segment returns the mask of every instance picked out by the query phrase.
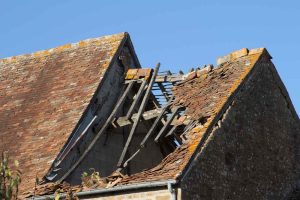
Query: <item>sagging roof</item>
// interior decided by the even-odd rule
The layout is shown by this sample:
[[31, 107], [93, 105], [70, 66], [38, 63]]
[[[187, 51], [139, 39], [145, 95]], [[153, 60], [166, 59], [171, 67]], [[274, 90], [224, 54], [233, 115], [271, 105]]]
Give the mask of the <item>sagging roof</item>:
[[23, 55], [0, 59], [0, 152], [4, 151], [8, 151], [11, 158], [19, 161], [22, 174], [21, 192], [34, 188], [35, 177], [42, 177], [46, 174], [54, 160], [66, 142], [78, 122], [81, 118], [99, 85], [107, 69], [127, 37], [127, 33], [121, 33], [119, 34], [81, 41], [73, 44], [69, 44], [55, 48], [30, 54]]
[[[28, 55], [17, 56], [0, 60], [0, 136], [2, 137], [0, 151], [8, 150], [12, 157], [20, 162], [23, 173], [22, 191], [27, 191], [33, 188], [36, 176], [41, 177], [45, 176], [56, 157], [66, 143], [71, 134], [83, 115], [101, 82], [106, 70], [110, 65], [127, 38], [126, 32], [115, 35], [87, 40]], [[211, 64], [195, 70], [185, 75], [181, 74], [175, 77], [169, 76], [158, 76], [155, 82], [170, 82], [172, 86], [172, 98], [170, 102], [170, 115], [178, 108], [185, 108], [183, 112], [169, 124], [174, 128], [184, 125], [184, 129], [177, 131], [177, 136], [180, 143], [175, 149], [156, 166], [144, 171], [126, 176], [112, 175], [111, 180], [114, 185], [135, 184], [152, 181], [176, 180], [180, 179], [188, 168], [206, 140], [210, 131], [215, 124], [243, 81], [247, 77], [261, 57], [271, 58], [265, 48], [249, 50], [245, 48], [218, 59], [218, 65], [215, 69]], [[148, 80], [153, 73], [153, 69], [129, 69], [125, 80]], [[163, 108], [156, 108], [157, 114], [152, 116], [157, 117]], [[53, 188], [58, 188], [58, 186], [49, 185]], [[170, 90], [164, 93], [170, 94]], [[46, 184], [41, 188], [47, 188]], [[131, 122], [127, 120], [125, 124]]]
[[201, 69], [196, 70], [188, 74], [185, 79], [172, 88], [175, 100], [172, 104], [173, 107], [182, 106], [186, 108], [185, 113], [177, 121], [177, 125], [183, 124], [185, 121], [189, 121], [190, 127], [185, 132], [181, 133], [182, 144], [165, 158], [156, 167], [124, 178], [118, 183], [119, 185], [128, 184], [133, 184], [141, 182], [150, 181], [173, 180], [180, 179], [188, 168], [197, 152], [201, 151], [202, 146], [207, 138], [212, 128], [219, 119], [221, 114], [228, 104], [229, 100], [233, 97], [237, 90], [254, 67], [257, 62], [263, 57], [270, 59], [271, 57], [265, 48], [249, 50], [245, 48], [218, 59], [219, 67], [213, 68], [210, 64]]
[[[89, 190], [99, 188], [122, 187], [122, 185], [132, 185], [161, 181], [180, 180], [189, 168], [198, 152], [200, 152], [213, 127], [217, 124], [237, 92], [239, 88], [251, 73], [256, 63], [261, 59], [269, 59], [271, 58], [265, 48], [251, 50], [243, 49], [232, 53], [218, 60], [219, 65], [215, 68], [211, 65], [205, 66], [201, 69], [197, 69], [185, 75], [180, 74], [174, 77], [170, 76], [162, 76], [158, 75], [156, 78], [156, 83], [165, 82], [168, 78], [170, 82], [176, 80], [176, 84], [172, 87], [173, 99], [170, 106], [173, 111], [180, 106], [186, 110], [171, 122], [170, 126], [174, 127], [178, 127], [184, 124], [185, 128], [176, 134], [181, 138], [177, 140], [180, 144], [155, 167], [134, 174], [126, 175], [117, 172], [108, 177], [104, 177], [100, 182], [92, 184], [92, 188], [71, 187], [64, 184], [56, 185], [52, 183], [40, 186], [39, 195], [52, 194], [54, 189], [61, 188], [64, 192], [72, 188], [76, 191]], [[127, 71], [126, 80], [137, 80], [151, 77], [151, 69], [131, 69]], [[134, 158], [135, 154], [131, 154], [129, 160]], [[140, 148], [137, 152], [143, 149]]]

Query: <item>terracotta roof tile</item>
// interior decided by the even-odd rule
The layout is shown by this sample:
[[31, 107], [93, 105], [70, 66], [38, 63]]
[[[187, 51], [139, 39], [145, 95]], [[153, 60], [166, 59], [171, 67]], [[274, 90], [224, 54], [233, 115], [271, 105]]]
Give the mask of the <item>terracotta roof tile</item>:
[[119, 34], [86, 40], [73, 44], [69, 44], [55, 48], [30, 54], [1, 59], [0, 60], [0, 151], [9, 151], [10, 157], [18, 160], [20, 164], [20, 168], [23, 173], [22, 178], [21, 191], [33, 188], [36, 176], [40, 177], [44, 176], [81, 117], [88, 105], [114, 55], [125, 37], [125, 33]]

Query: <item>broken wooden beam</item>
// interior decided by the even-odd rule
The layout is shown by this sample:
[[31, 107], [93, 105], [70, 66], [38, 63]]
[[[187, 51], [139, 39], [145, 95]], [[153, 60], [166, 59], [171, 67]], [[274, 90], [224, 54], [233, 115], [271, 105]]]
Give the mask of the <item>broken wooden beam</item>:
[[[94, 122], [98, 117], [96, 114], [86, 127], [77, 138], [73, 143], [74, 144], [68, 143], [66, 147], [63, 151], [59, 156], [57, 160], [58, 160], [58, 162], [54, 164], [57, 166], [61, 163], [62, 159], [63, 161], [64, 159], [74, 147], [75, 147], [79, 140], [83, 138], [83, 137], [89, 129]], [[69, 141], [71, 142], [73, 140]], [[69, 146], [70, 144], [71, 146]]]
[[166, 137], [170, 136], [174, 133], [177, 128], [177, 127], [175, 124], [165, 136]]
[[[129, 125], [133, 123], [133, 121], [135, 121], [137, 117], [137, 113], [136, 113], [132, 115], [131, 119], [127, 119], [127, 116], [123, 116], [116, 119], [113, 123], [114, 126], [117, 127], [121, 127]], [[142, 118], [145, 120], [149, 120], [154, 118], [158, 116], [159, 116], [162, 111], [162, 108], [157, 108], [152, 110], [146, 111], [142, 114]]]
[[166, 110], [170, 107], [171, 103], [171, 102], [173, 99], [173, 98], [172, 96], [166, 106], [164, 106], [160, 114], [156, 119], [149, 130], [146, 135], [142, 141], [140, 145], [142, 149], [144, 147], [146, 142], [147, 142], [148, 139], [152, 134], [155, 130], [159, 123], [162, 119]]
[[168, 119], [166, 123], [165, 123], [163, 127], [157, 135], [154, 140], [155, 142], [159, 142], [158, 141], [161, 136], [166, 130], [173, 120], [177, 114], [178, 111], [180, 107], [176, 107], [174, 111]]
[[[157, 75], [155, 81], [155, 83], [160, 83], [169, 82], [173, 83], [174, 82], [183, 81], [184, 79], [184, 75], [182, 74], [174, 74], [170, 75]], [[126, 80], [125, 83], [127, 83], [132, 81], [134, 80]], [[143, 80], [136, 80], [140, 82]]]
[[111, 120], [112, 121], [119, 110], [119, 109], [123, 104], [125, 102], [126, 98], [132, 87], [135, 82], [132, 82], [127, 85], [126, 89], [122, 95], [117, 102], [112, 112], [108, 118], [105, 123], [98, 132], [95, 136], [91, 142], [79, 158], [71, 167], [57, 182], [58, 183], [60, 183], [66, 179], [76, 168], [82, 161], [85, 157], [91, 150], [96, 143], [100, 137], [104, 132], [110, 124]]
[[158, 83], [158, 85], [162, 92], [167, 101], [169, 100], [168, 92], [166, 90], [163, 84], [162, 83]]
[[172, 99], [173, 101], [173, 96], [172, 96], [169, 101], [167, 105], [163, 107], [161, 113], [160, 111], [160, 115], [156, 118], [155, 122], [154, 122], [144, 138], [140, 144], [140, 145], [139, 149], [126, 160], [123, 165], [118, 168], [117, 171], [121, 171], [123, 167], [126, 167], [131, 160], [145, 147], [145, 144], [148, 139], [152, 134], [158, 125], [164, 115], [165, 111], [170, 107], [171, 103]]
[[176, 82], [184, 80], [184, 76], [180, 74], [173, 74], [171, 75], [158, 75], [155, 81], [156, 83], [171, 82]]
[[126, 117], [127, 120], [131, 118], [133, 114], [135, 108], [139, 102], [143, 94], [145, 87], [147, 83], [146, 79], [145, 81], [144, 79], [143, 82], [141, 84], [137, 94], [136, 94], [135, 98], [128, 111]]
[[135, 132], [143, 112], [144, 112], [144, 110], [148, 101], [149, 97], [151, 93], [151, 90], [157, 75], [160, 65], [160, 63], [158, 63], [152, 74], [150, 81], [148, 85], [147, 90], [145, 94], [139, 109], [138, 112], [137, 117], [134, 122], [131, 129], [125, 145], [121, 155], [117, 164], [118, 167], [121, 167], [123, 163], [125, 157], [129, 146], [131, 142], [133, 135]]

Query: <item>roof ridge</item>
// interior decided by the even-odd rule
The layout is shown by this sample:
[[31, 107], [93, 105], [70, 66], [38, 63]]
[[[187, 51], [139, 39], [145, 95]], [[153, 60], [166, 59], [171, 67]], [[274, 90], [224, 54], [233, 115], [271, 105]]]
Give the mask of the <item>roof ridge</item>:
[[[233, 83], [230, 89], [228, 97], [224, 98], [218, 106], [215, 114], [206, 124], [206, 129], [204, 129], [203, 135], [200, 141], [194, 147], [192, 155], [188, 162], [184, 167], [183, 171], [180, 175], [181, 178], [184, 178], [190, 169], [192, 161], [194, 161], [201, 150], [201, 149], [205, 144], [209, 138], [213, 130], [215, 125], [221, 120], [223, 116], [227, 111], [236, 97], [236, 95], [240, 92], [241, 88], [245, 86], [246, 82], [250, 79], [251, 75], [255, 73], [256, 67], [257, 64], [264, 54], [272, 58], [266, 49], [264, 48], [251, 49], [250, 51], [246, 48], [233, 52], [225, 56], [226, 57], [234, 58], [221, 64], [221, 68], [225, 63], [233, 63], [232, 61], [236, 59], [241, 57], [248, 56], [253, 57], [252, 60], [245, 70], [241, 73], [239, 78]], [[244, 54], [247, 50], [247, 55]]]
[[257, 48], [248, 50], [247, 48], [242, 48], [242, 49], [234, 51], [224, 56], [220, 57], [217, 58], [217, 66], [215, 67], [211, 64], [204, 65], [195, 69], [192, 68], [192, 70], [184, 75], [184, 79], [181, 83], [177, 84], [179, 85], [188, 81], [206, 74], [214, 70], [224, 67], [225, 64], [235, 62], [237, 58], [238, 59], [242, 57], [249, 56], [256, 54], [261, 54], [266, 53], [266, 55], [270, 58], [272, 58], [266, 49], [267, 48]]
[[0, 64], [4, 64], [16, 62], [20, 60], [27, 59], [32, 59], [37, 58], [46, 57], [54, 53], [58, 53], [74, 49], [78, 47], [85, 47], [85, 46], [93, 44], [93, 43], [97, 45], [100, 44], [101, 40], [110, 40], [111, 42], [120, 41], [128, 36], [128, 32], [123, 32], [119, 33], [110, 35], [106, 35], [94, 38], [90, 38], [83, 40], [81, 40], [77, 42], [64, 44], [59, 46], [48, 49], [40, 50], [27, 54], [21, 54], [19, 55], [2, 58], [0, 58]]
[[239, 50], [234, 51], [224, 56], [218, 57], [217, 60], [217, 66], [220, 66], [226, 63], [231, 62], [232, 62], [237, 59], [242, 57], [251, 55], [256, 54], [260, 54], [265, 53], [271, 58], [272, 58], [266, 49], [267, 48], [262, 47], [260, 48], [250, 49], [250, 50], [247, 48], [243, 48]]

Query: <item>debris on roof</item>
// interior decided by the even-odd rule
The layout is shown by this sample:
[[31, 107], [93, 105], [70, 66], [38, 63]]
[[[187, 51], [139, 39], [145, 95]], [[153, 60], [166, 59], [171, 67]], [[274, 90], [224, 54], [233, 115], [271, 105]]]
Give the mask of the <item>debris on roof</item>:
[[[75, 192], [95, 188], [107, 188], [119, 185], [130, 184], [151, 181], [178, 179], [188, 167], [197, 151], [200, 150], [207, 133], [219, 119], [219, 114], [261, 57], [272, 58], [264, 48], [250, 50], [243, 49], [231, 53], [217, 60], [217, 68], [210, 64], [200, 68], [192, 69], [187, 75], [181, 72], [173, 73], [171, 71], [159, 72], [159, 65], [155, 68], [140, 68], [128, 69], [122, 78], [124, 87], [116, 103], [103, 124], [97, 130], [92, 141], [56, 183], [51, 183], [50, 177], [33, 191], [26, 196], [51, 194], [58, 189], [65, 191], [73, 189], [70, 185], [64, 182], [81, 163], [95, 145], [97, 140], [107, 129], [116, 130], [121, 127], [129, 127], [124, 147], [114, 168], [116, 169], [110, 176], [102, 177], [96, 174], [83, 177], [83, 186], [74, 187]], [[0, 150], [9, 150], [13, 157], [21, 163], [24, 183], [21, 191], [27, 191], [34, 187], [35, 176], [45, 176], [54, 160], [58, 159], [57, 167], [69, 154], [71, 149], [81, 138], [77, 138], [76, 142], [68, 140], [76, 125], [84, 114], [105, 73], [127, 36], [120, 34], [83, 41], [28, 55], [24, 55], [0, 60], [0, 96], [5, 98], [0, 99], [0, 122], [4, 125], [0, 127], [1, 136], [7, 139], [1, 142]], [[143, 151], [149, 142], [154, 142], [161, 146], [165, 146], [164, 157], [159, 164], [139, 172], [127, 175], [127, 167]], [[128, 151], [139, 125], [146, 121], [149, 126], [135, 151]], [[99, 116], [94, 115], [85, 130], [91, 129]], [[124, 111], [123, 107], [125, 103], [130, 106]], [[49, 172], [57, 170], [54, 166]]]
[[[248, 54], [240, 54], [236, 53], [234, 58], [225, 64], [214, 69], [211, 65], [206, 66], [202, 69], [190, 72], [183, 81], [177, 83], [172, 89], [174, 100], [170, 106], [174, 108], [180, 106], [185, 108], [185, 112], [179, 117], [177, 119], [173, 126], [183, 125], [185, 127], [179, 131], [172, 134], [178, 141], [179, 146], [171, 153], [167, 157], [163, 159], [161, 163], [154, 168], [138, 173], [132, 175], [123, 179], [119, 184], [129, 184], [146, 181], [152, 181], [174, 179], [178, 178], [183, 172], [188, 165], [196, 149], [199, 145], [202, 138], [213, 120], [224, 106], [230, 97], [235, 91], [261, 56], [265, 53], [268, 55], [265, 49], [258, 50], [250, 50]], [[188, 121], [188, 123], [183, 122]]]
[[[156, 87], [152, 88], [152, 92], [157, 99], [157, 91], [164, 92], [158, 85], [160, 83], [171, 84], [171, 89], [168, 94], [169, 99], [165, 98], [160, 104], [160, 111], [155, 115], [156, 119], [138, 148], [127, 160], [121, 160], [119, 168], [115, 173], [120, 173], [133, 158], [141, 152], [149, 139], [149, 135], [154, 134], [155, 141], [164, 140], [173, 143], [174, 148], [172, 152], [168, 155], [155, 167], [132, 175], [118, 176], [110, 181], [106, 181], [110, 176], [102, 179], [96, 186], [105, 188], [117, 185], [131, 184], [140, 182], [166, 180], [179, 178], [189, 163], [192, 157], [213, 120], [239, 85], [262, 55], [265, 50], [260, 51], [252, 50], [249, 52], [258, 52], [249, 54], [240, 54], [236, 53], [234, 59], [216, 68], [211, 65], [204, 66], [202, 69], [197, 69], [185, 75], [169, 73], [163, 75], [158, 78], [157, 74], [155, 81]], [[140, 69], [135, 70], [127, 70], [126, 79], [134, 82], [126, 82], [126, 84], [134, 83], [138, 84], [142, 84], [141, 78], [149, 77], [151, 80], [151, 69], [143, 69], [140, 74]], [[157, 129], [159, 121], [163, 119], [165, 115], [164, 125]], [[177, 81], [169, 82], [171, 76]]]

